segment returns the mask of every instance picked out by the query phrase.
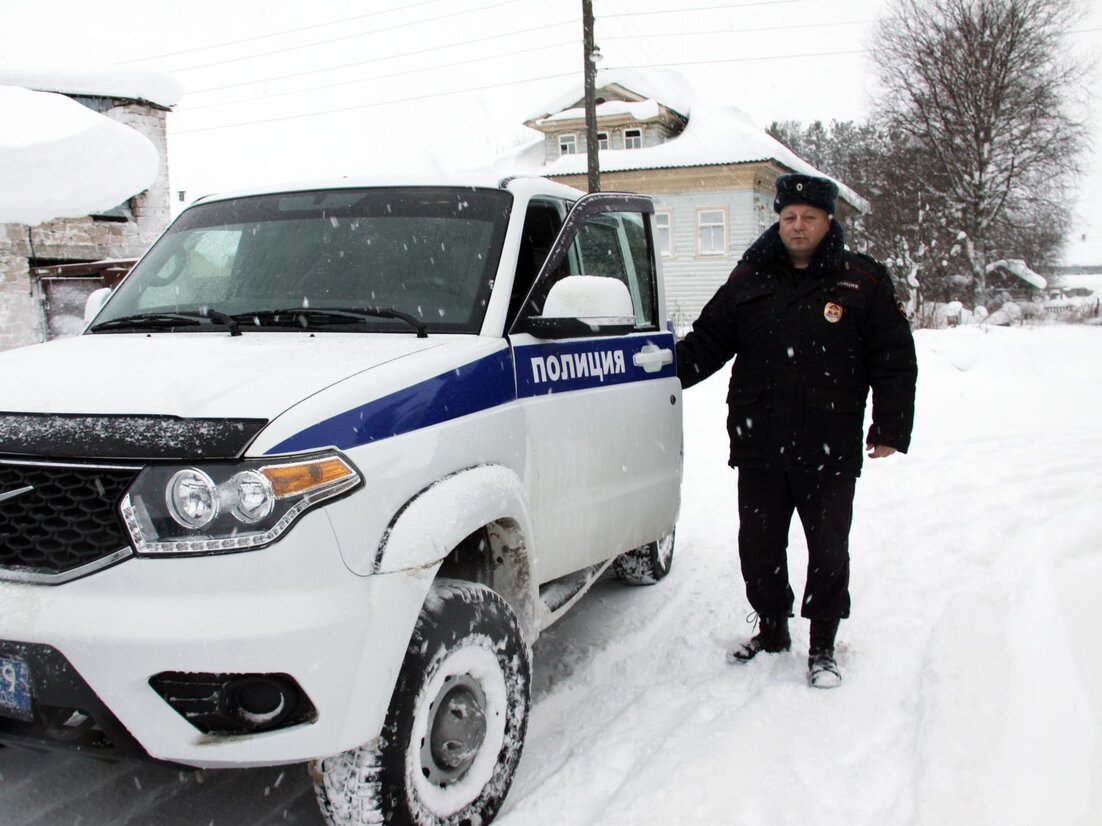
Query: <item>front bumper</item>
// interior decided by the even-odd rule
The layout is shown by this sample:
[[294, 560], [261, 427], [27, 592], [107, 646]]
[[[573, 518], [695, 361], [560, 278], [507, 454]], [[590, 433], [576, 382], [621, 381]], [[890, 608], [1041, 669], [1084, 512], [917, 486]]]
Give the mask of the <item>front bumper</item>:
[[[0, 741], [77, 746], [92, 753], [130, 755], [197, 767], [243, 767], [298, 762], [332, 754], [361, 745], [379, 733], [413, 627], [435, 571], [429, 569], [363, 577], [352, 574], [342, 562], [335, 535], [323, 510], [306, 515], [280, 542], [261, 550], [217, 556], [181, 558], [134, 558], [86, 578], [54, 587], [0, 582], [0, 657], [20, 657], [29, 666], [37, 712], [51, 712], [55, 733], [68, 734], [55, 709], [76, 704], [59, 698], [82, 698], [96, 724], [88, 739], [66, 742], [22, 721], [0, 719]], [[150, 685], [150, 677], [163, 673], [286, 674], [298, 684], [316, 711], [306, 722], [256, 735], [205, 734], [177, 711]]]

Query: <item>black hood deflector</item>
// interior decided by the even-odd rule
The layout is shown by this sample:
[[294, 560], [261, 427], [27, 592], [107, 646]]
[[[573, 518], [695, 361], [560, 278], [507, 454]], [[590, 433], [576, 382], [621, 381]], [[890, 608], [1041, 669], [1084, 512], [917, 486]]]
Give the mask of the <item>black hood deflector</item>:
[[240, 457], [256, 435], [268, 422], [262, 419], [188, 419], [171, 416], [143, 415], [107, 415], [0, 413], [0, 455], [16, 455], [22, 457], [111, 460], [187, 460], [234, 459]]

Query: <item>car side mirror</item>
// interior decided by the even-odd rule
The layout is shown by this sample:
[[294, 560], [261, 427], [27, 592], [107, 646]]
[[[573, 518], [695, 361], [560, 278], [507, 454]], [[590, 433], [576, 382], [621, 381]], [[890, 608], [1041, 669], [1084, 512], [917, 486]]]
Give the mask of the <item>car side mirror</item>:
[[554, 339], [601, 335], [621, 335], [631, 332], [635, 326], [634, 308], [627, 286], [618, 279], [611, 277], [572, 275], [563, 278], [554, 284], [548, 294], [542, 316], [531, 316], [521, 319], [519, 330], [544, 339]]
[[87, 324], [91, 322], [103, 307], [112, 293], [112, 288], [106, 287], [96, 289], [90, 293], [86, 301], [84, 312], [84, 323]]

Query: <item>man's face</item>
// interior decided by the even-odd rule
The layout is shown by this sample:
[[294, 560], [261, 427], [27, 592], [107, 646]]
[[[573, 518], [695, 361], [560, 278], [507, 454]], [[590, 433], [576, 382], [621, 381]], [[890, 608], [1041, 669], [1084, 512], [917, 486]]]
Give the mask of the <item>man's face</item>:
[[831, 219], [830, 215], [820, 208], [804, 204], [792, 204], [784, 207], [779, 214], [779, 231], [781, 239], [793, 263], [798, 266], [805, 265], [809, 262], [815, 250], [828, 232]]

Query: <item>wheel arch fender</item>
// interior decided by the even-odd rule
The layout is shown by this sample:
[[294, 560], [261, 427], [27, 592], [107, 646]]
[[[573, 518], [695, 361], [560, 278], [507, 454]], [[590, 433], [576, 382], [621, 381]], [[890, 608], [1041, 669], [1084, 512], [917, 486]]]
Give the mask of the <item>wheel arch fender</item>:
[[381, 574], [439, 566], [454, 548], [475, 532], [485, 529], [491, 541], [494, 573], [492, 587], [504, 597], [516, 613], [527, 641], [531, 644], [538, 633], [537, 616], [538, 595], [532, 570], [530, 548], [532, 529], [524, 486], [517, 473], [502, 465], [488, 464], [463, 469], [443, 477], [420, 491], [400, 508], [381, 537], [375, 556], [373, 572]]

